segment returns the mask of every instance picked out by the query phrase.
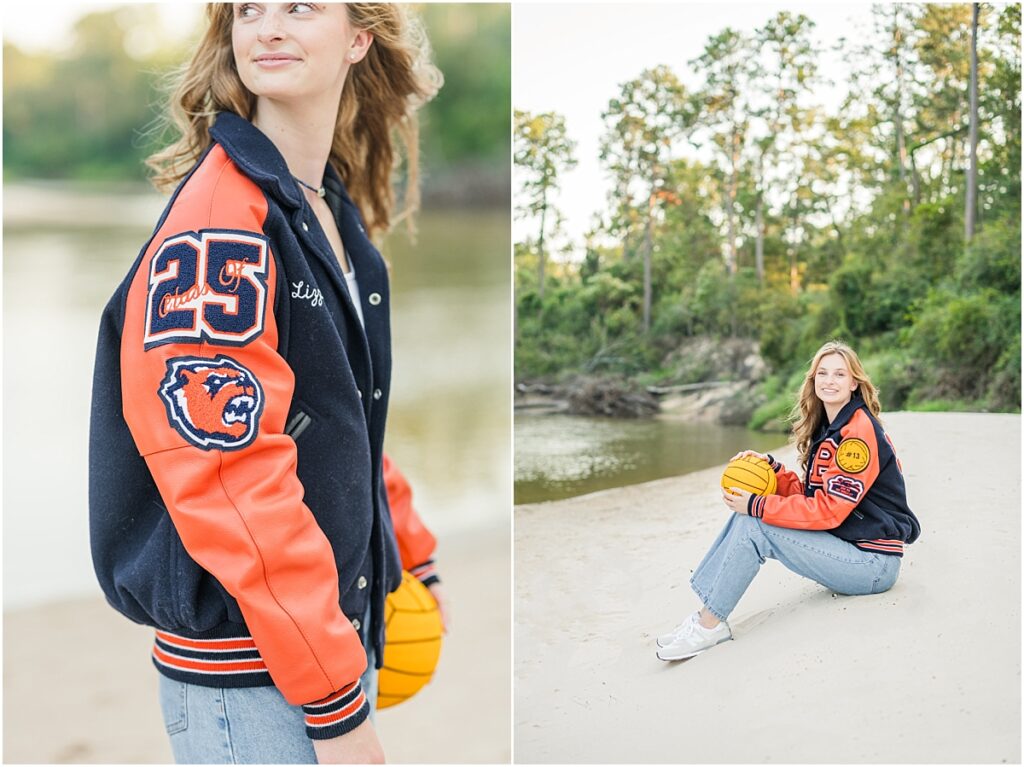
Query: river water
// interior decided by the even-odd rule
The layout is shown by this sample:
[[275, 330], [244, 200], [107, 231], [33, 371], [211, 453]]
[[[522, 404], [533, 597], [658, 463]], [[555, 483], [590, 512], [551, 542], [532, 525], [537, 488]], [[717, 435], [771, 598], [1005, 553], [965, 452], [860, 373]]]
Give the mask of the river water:
[[[4, 335], [3, 567], [5, 609], [63, 597], [98, 594], [88, 549], [87, 478], [88, 427], [94, 352], [100, 312], [148, 238], [164, 204], [159, 196], [142, 193], [86, 194], [61, 185], [5, 185], [3, 261]], [[386, 448], [410, 479], [417, 508], [438, 536], [508, 525], [511, 492], [510, 228], [507, 212], [425, 212], [415, 246], [403, 233], [392, 234], [382, 250], [392, 266], [394, 369]]]
[[583, 494], [682, 474], [724, 464], [737, 452], [748, 448], [762, 452], [774, 449], [785, 443], [786, 436], [751, 431], [741, 427], [729, 427], [706, 423], [695, 423], [666, 418], [642, 419], [618, 419], [518, 412], [515, 416], [514, 435], [515, 504], [523, 504], [562, 499]]

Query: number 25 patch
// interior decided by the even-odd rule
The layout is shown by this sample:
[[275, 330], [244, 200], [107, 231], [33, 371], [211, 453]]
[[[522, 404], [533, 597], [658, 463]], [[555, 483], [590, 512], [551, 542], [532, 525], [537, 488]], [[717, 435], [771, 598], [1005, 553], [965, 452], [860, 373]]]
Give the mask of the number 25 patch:
[[267, 298], [268, 252], [267, 238], [256, 233], [227, 230], [203, 230], [197, 233], [187, 232], [166, 238], [152, 259], [149, 272], [144, 347], [148, 349], [167, 343], [199, 343], [206, 340], [229, 345], [245, 345], [263, 332]]

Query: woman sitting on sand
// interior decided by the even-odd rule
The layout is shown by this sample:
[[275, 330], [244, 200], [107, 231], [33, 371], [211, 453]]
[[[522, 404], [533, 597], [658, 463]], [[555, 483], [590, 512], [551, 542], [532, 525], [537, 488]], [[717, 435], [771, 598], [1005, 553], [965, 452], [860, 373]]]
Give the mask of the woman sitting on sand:
[[734, 512], [689, 582], [705, 606], [658, 639], [657, 657], [667, 661], [687, 659], [733, 637], [726, 621], [767, 557], [776, 559], [792, 571], [843, 595], [879, 594], [891, 588], [898, 577], [904, 546], [919, 538], [920, 524], [907, 505], [904, 479], [893, 446], [878, 420], [880, 409], [877, 393], [855, 352], [845, 344], [833, 340], [818, 350], [805, 378], [794, 414], [796, 421], [793, 431], [804, 479], [770, 456], [746, 450], [735, 457], [754, 455], [766, 460], [777, 473], [777, 495], [757, 496], [743, 490], [722, 491], [725, 504]]

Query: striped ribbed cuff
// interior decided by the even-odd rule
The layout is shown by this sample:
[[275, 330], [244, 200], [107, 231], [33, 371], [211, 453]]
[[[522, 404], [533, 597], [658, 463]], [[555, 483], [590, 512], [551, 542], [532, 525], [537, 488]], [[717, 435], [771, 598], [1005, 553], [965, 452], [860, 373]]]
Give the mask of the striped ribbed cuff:
[[420, 581], [423, 585], [428, 587], [434, 583], [441, 582], [436, 569], [434, 560], [430, 559], [425, 562], [410, 569], [410, 573]]
[[783, 467], [782, 463], [776, 459], [770, 454], [765, 454], [771, 467], [777, 474]]
[[904, 542], [896, 539], [877, 539], [875, 540], [857, 540], [852, 543], [857, 547], [866, 550], [870, 550], [893, 555], [902, 556], [904, 549]]
[[748, 515], [757, 518], [763, 518], [764, 514], [766, 500], [765, 496], [752, 495], [748, 498], [747, 507], [747, 511]]
[[310, 739], [328, 739], [343, 735], [353, 730], [368, 718], [370, 710], [369, 703], [358, 680], [351, 684], [319, 701], [301, 706], [305, 715], [306, 733]]

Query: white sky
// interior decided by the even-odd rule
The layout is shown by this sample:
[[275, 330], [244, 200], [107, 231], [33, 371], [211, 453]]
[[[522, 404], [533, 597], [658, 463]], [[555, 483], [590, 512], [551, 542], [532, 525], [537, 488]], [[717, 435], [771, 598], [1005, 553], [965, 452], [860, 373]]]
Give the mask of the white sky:
[[[70, 32], [76, 21], [86, 14], [130, 4], [122, 2], [90, 2], [82, 0], [54, 0], [42, 3], [22, 2], [5, 2], [0, 4], [3, 38], [26, 51], [37, 52], [41, 50], [63, 50], [70, 42]], [[189, 33], [204, 9], [204, 4], [196, 2], [146, 3], [158, 6], [167, 34], [177, 38], [183, 38]]]
[[[665, 63], [690, 89], [700, 85], [700, 79], [686, 63], [702, 53], [707, 38], [729, 26], [741, 32], [752, 32], [782, 10], [804, 14], [815, 22], [815, 37], [823, 52], [819, 60], [819, 73], [838, 85], [819, 88], [811, 99], [833, 113], [845, 94], [845, 69], [831, 49], [841, 36], [854, 38], [869, 29], [869, 3], [721, 3], [713, 4], [514, 4], [513, 9], [513, 107], [532, 112], [556, 111], [565, 117], [569, 137], [577, 142], [578, 168], [562, 176], [561, 194], [556, 204], [565, 216], [564, 230], [577, 247], [582, 247], [582, 234], [591, 226], [594, 212], [605, 211], [609, 183], [598, 161], [599, 140], [604, 128], [600, 115], [621, 84], [646, 69]], [[526, 231], [535, 237], [536, 224], [515, 222], [514, 235], [518, 241]]]

